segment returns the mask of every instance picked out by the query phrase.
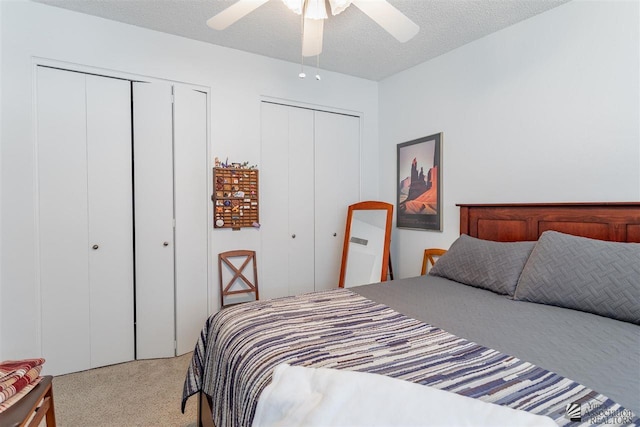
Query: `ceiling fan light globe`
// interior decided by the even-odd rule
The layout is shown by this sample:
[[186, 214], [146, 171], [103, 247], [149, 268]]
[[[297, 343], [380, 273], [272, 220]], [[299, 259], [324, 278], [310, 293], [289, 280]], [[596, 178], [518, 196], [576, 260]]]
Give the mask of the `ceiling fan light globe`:
[[[326, 9], [326, 5], [325, 0], [283, 0], [284, 3], [290, 10], [299, 15], [303, 13], [303, 9], [305, 14], [305, 18], [312, 19], [327, 19], [328, 17]], [[344, 1], [346, 0], [339, 0]]]
[[307, 2], [305, 13], [305, 18], [310, 19], [327, 19], [328, 17], [326, 9], [326, 5], [325, 0], [306, 0]]

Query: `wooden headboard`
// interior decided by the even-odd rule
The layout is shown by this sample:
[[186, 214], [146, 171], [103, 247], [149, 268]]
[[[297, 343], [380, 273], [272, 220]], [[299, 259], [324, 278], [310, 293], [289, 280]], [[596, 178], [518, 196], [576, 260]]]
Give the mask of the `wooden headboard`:
[[640, 242], [640, 202], [624, 202], [622, 203], [557, 203], [515, 204], [457, 204], [460, 208], [460, 233], [486, 240], [501, 241], [511, 241], [536, 240], [544, 231], [553, 230], [569, 234], [609, 241], [630, 242]]

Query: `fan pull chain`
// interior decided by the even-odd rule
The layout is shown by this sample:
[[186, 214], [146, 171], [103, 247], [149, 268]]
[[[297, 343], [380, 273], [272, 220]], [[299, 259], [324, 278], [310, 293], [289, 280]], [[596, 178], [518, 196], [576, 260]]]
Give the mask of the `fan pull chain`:
[[298, 76], [299, 76], [300, 79], [305, 79], [306, 75], [304, 71], [304, 57], [303, 53], [304, 35], [304, 20], [306, 9], [307, 0], [302, 0], [301, 15], [301, 70]]
[[301, 60], [301, 70], [298, 76], [299, 76], [300, 79], [304, 79], [306, 76], [306, 75], [304, 71], [303, 57]]
[[[298, 75], [300, 79], [304, 79], [306, 77], [306, 73], [304, 71], [304, 56], [302, 47], [304, 43], [305, 18], [307, 8], [309, 0], [302, 0], [302, 4], [301, 10], [302, 8], [301, 19], [301, 67], [299, 75]], [[319, 59], [320, 53], [316, 57], [316, 72], [315, 79], [319, 81], [322, 79], [319, 73]]]

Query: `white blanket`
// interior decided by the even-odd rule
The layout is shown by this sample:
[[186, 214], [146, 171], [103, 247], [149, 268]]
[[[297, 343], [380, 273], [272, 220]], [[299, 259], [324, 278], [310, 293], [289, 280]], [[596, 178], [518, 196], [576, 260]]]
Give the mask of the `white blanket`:
[[550, 418], [485, 402], [453, 393], [381, 375], [342, 370], [299, 367], [281, 363], [274, 371], [272, 383], [265, 388], [259, 399], [252, 427], [317, 426], [456, 426], [557, 426]]

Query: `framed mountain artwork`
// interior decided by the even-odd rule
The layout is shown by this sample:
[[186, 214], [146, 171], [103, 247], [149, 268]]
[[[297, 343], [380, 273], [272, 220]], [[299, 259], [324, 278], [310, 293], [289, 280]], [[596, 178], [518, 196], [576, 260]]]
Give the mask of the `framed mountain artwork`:
[[442, 227], [441, 155], [442, 133], [441, 133], [398, 144], [397, 151], [397, 227], [402, 228], [432, 230], [441, 231]]

